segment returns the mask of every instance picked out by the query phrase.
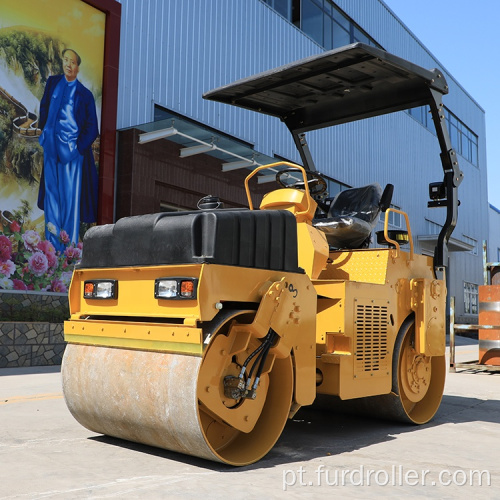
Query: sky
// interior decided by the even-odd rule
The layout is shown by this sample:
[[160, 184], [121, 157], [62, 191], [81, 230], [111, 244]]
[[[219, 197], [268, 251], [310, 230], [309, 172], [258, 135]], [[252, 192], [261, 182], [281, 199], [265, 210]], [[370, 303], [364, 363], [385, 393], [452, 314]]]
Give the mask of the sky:
[[500, 14], [500, 0], [401, 0], [383, 0], [389, 7], [429, 50], [446, 69], [485, 111], [488, 184], [488, 202], [500, 209], [500, 71], [499, 56], [500, 42], [498, 38]]

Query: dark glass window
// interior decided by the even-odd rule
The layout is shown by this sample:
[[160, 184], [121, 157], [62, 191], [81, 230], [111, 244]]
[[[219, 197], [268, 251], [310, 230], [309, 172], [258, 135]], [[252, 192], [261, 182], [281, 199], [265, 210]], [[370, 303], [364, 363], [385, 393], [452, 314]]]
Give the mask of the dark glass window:
[[324, 16], [323, 20], [324, 20], [323, 46], [326, 50], [330, 50], [334, 47], [333, 42], [332, 30], [333, 26], [333, 20], [328, 16]]
[[459, 152], [463, 149], [459, 143], [459, 134], [456, 125], [451, 122], [447, 122], [449, 123], [449, 133], [451, 142], [455, 149]]
[[344, 45], [348, 45], [351, 41], [350, 32], [334, 21], [333, 28], [333, 47], [340, 47]]
[[445, 109], [445, 116], [450, 134], [450, 138], [453, 148], [462, 156], [475, 166], [478, 166], [478, 139], [477, 135], [452, 113], [447, 109]]
[[367, 34], [366, 34], [359, 29], [360, 28], [353, 27], [353, 41], [356, 42], [361, 42], [369, 45], [370, 39]]
[[[376, 46], [379, 46], [375, 41], [332, 3], [329, 0], [302, 0], [302, 5], [310, 1], [314, 2], [315, 5], [322, 10], [322, 14], [324, 18], [323, 29], [323, 39], [322, 46], [327, 49], [339, 47], [351, 43], [360, 42]], [[316, 40], [318, 40], [319, 36], [315, 36], [307, 30], [306, 25], [308, 11], [301, 11], [302, 29], [308, 34]]]
[[346, 16], [340, 11], [334, 8], [332, 10], [332, 16], [336, 23], [346, 31], [349, 32], [350, 30], [351, 24], [352, 24], [347, 16]]
[[321, 8], [312, 0], [302, 0], [301, 11], [301, 29], [312, 38], [321, 45], [323, 45], [323, 18], [324, 14]]
[[262, 0], [277, 12], [287, 19], [291, 21], [292, 15], [291, 17], [292, 7], [292, 0]]
[[432, 120], [430, 113], [430, 110], [428, 106], [423, 106], [419, 107], [413, 108], [408, 111], [410, 115], [431, 131], [434, 131]]
[[[290, 8], [292, 22], [300, 29], [323, 47], [328, 50], [357, 42], [362, 42], [373, 46], [382, 47], [358, 26], [347, 16], [330, 0], [292, 0]], [[268, 4], [272, 6], [278, 0], [263, 0]]]
[[478, 151], [477, 138], [476, 136], [476, 141], [471, 143], [471, 163], [476, 166], [478, 166]]
[[[445, 107], [445, 118], [452, 147], [462, 156], [476, 167], [478, 166], [478, 139], [477, 135], [452, 113]], [[407, 110], [409, 114], [427, 128], [435, 134], [435, 131], [430, 113], [428, 105]]]

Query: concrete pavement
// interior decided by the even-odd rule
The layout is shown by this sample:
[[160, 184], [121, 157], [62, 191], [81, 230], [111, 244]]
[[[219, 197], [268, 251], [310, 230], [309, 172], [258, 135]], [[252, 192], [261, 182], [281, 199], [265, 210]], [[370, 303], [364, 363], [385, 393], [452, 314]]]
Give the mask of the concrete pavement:
[[[235, 468], [95, 434], [80, 426], [69, 413], [62, 398], [59, 368], [0, 369], [0, 499], [94, 499], [109, 498], [132, 499], [181, 499], [196, 498], [219, 499], [317, 498], [321, 495], [349, 498], [460, 498], [491, 499], [500, 497], [500, 374], [475, 373], [464, 371], [448, 374], [443, 402], [434, 420], [425, 426], [410, 426], [366, 418], [349, 416], [314, 408], [304, 408], [288, 423], [280, 440], [265, 458], [252, 466]], [[477, 341], [457, 337], [457, 362], [477, 358]]]

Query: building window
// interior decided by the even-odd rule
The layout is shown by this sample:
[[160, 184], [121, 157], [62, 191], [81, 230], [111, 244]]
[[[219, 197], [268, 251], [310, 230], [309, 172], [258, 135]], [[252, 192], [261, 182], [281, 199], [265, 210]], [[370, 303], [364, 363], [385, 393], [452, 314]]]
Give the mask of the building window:
[[[477, 168], [478, 164], [478, 136], [451, 112], [445, 108], [444, 113], [452, 147], [462, 156]], [[423, 106], [414, 108], [408, 110], [408, 113], [434, 134], [435, 130], [430, 112], [429, 106]]]
[[324, 14], [321, 7], [317, 3], [324, 3], [311, 0], [302, 0], [301, 5], [300, 29], [306, 33], [318, 43], [328, 49], [331, 48], [331, 43], [325, 43], [325, 38], [323, 18]]
[[475, 283], [464, 282], [464, 310], [465, 314], [478, 314], [478, 285], [474, 284]]
[[280, 14], [286, 19], [290, 21], [292, 20], [292, 0], [262, 0], [267, 4], [274, 10]]
[[423, 125], [432, 132], [435, 133], [435, 130], [430, 112], [429, 106], [419, 106], [421, 107], [412, 108], [408, 110], [409, 114]]
[[[399, 229], [403, 227], [403, 216], [399, 213], [394, 212], [390, 212], [387, 214], [383, 211], [380, 218], [381, 222], [385, 225], [385, 220], [386, 214], [388, 217], [388, 225], [392, 227], [392, 228], [396, 228]], [[399, 210], [401, 210], [401, 208], [397, 206], [391, 204], [390, 207]]]
[[381, 47], [378, 43], [348, 17], [330, 0], [262, 0], [282, 15], [327, 50], [358, 42], [362, 42], [369, 45]]
[[444, 110], [451, 141], [453, 148], [467, 160], [475, 166], [478, 167], [478, 136], [471, 131], [466, 125], [447, 109]]

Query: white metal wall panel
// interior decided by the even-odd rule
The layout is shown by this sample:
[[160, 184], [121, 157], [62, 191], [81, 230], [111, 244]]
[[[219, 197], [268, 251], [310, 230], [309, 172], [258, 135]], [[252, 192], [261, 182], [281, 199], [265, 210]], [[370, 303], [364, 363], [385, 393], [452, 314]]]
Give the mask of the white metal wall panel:
[[201, 95], [208, 90], [233, 81], [321, 51], [320, 47], [306, 37], [266, 5], [256, 0], [145, 0], [141, 1], [123, 0], [122, 50], [121, 55], [118, 128], [122, 128], [151, 121], [154, 102], [238, 137], [253, 144], [263, 153], [289, 155], [290, 140], [284, 127], [269, 127], [269, 118], [227, 106], [202, 100]]
[[[490, 238], [488, 242], [488, 262], [500, 262], [500, 231], [496, 231]], [[490, 206], [489, 209], [489, 219], [490, 227], [495, 227], [500, 228], [500, 212], [498, 208]]]

